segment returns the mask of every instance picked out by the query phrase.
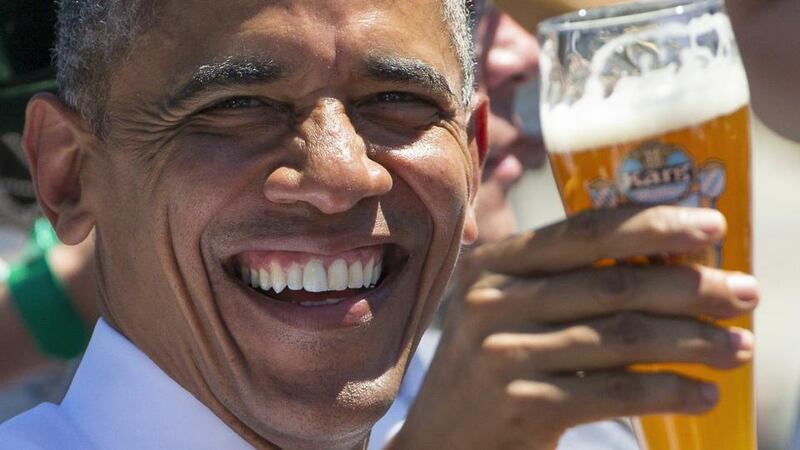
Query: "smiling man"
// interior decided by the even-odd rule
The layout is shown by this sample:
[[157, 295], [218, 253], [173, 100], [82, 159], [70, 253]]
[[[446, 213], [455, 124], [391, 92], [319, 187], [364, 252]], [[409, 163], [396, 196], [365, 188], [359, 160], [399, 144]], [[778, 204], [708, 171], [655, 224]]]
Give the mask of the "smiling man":
[[[42, 207], [65, 243], [78, 243], [95, 228], [102, 317], [84, 365], [121, 333], [170, 377], [251, 445], [291, 447], [355, 447], [365, 440], [372, 425], [392, 402], [413, 345], [427, 324], [448, 279], [461, 244], [476, 236], [471, 207], [479, 177], [482, 137], [484, 108], [480, 103], [470, 127], [471, 61], [467, 13], [462, 2], [409, 2], [216, 1], [188, 2], [64, 2], [60, 11], [59, 72], [64, 102], [45, 94], [30, 103], [24, 143], [32, 162]], [[83, 367], [61, 408], [81, 402], [79, 388], [88, 367]], [[174, 439], [206, 433], [188, 416]], [[152, 441], [160, 447], [185, 448], [183, 440]], [[154, 403], [146, 413], [156, 417], [171, 406]], [[108, 439], [134, 439], [123, 431]], [[143, 383], [122, 372], [121, 381]]]
[[[2, 448], [198, 449], [281, 448], [364, 448], [372, 427], [393, 401], [411, 356], [444, 291], [462, 244], [477, 239], [474, 204], [486, 148], [487, 104], [473, 90], [470, 28], [465, 1], [451, 0], [402, 1], [103, 1], [75, 0], [61, 3], [58, 54], [60, 97], [42, 94], [29, 103], [24, 140], [40, 204], [63, 242], [75, 245], [94, 233], [97, 284], [102, 315], [71, 388], [60, 405], [45, 404], [0, 426]], [[715, 386], [669, 374], [638, 374], [624, 368], [638, 362], [693, 362], [728, 370], [752, 358], [752, 336], [745, 330], [719, 328], [695, 317], [728, 318], [753, 310], [759, 297], [751, 276], [698, 267], [597, 267], [596, 260], [660, 253], [682, 253], [713, 245], [726, 234], [724, 218], [714, 211], [661, 207], [594, 212], [475, 248], [464, 260], [438, 354], [392, 448], [554, 448], [567, 427], [603, 418], [663, 412], [700, 413], [714, 406], [718, 395]]]

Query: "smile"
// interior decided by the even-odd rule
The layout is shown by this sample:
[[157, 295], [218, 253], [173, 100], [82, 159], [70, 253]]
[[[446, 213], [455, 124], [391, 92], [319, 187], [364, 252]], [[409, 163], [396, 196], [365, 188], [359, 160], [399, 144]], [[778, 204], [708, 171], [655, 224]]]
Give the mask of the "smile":
[[299, 252], [277, 251], [254, 251], [241, 253], [236, 259], [235, 266], [238, 279], [249, 288], [273, 300], [292, 303], [304, 307], [321, 307], [335, 305], [355, 296], [363, 297], [378, 286], [386, 274], [383, 266], [396, 266], [397, 261], [395, 248], [391, 245], [376, 245], [347, 251], [334, 255], [319, 255]]

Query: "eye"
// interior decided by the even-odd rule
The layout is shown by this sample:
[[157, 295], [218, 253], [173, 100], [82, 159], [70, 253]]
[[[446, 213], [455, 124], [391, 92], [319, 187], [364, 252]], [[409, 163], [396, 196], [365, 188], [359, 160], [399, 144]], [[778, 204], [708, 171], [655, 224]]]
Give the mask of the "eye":
[[415, 134], [439, 121], [442, 111], [434, 102], [413, 93], [398, 91], [386, 91], [373, 94], [358, 104], [359, 117], [364, 120], [366, 129]]
[[236, 97], [221, 101], [210, 107], [209, 110], [215, 109], [226, 110], [235, 110], [249, 108], [254, 108], [268, 105], [263, 101], [253, 97]]
[[374, 97], [374, 101], [378, 103], [390, 103], [409, 102], [413, 102], [428, 103], [428, 102], [413, 94], [405, 92], [395, 91], [388, 92], [383, 92], [378, 94]]

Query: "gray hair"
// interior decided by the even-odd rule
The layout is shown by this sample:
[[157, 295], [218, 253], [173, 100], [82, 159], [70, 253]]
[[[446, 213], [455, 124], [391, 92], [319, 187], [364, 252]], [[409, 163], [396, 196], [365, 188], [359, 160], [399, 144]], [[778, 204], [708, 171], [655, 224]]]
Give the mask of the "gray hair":
[[[57, 79], [62, 99], [80, 114], [98, 136], [103, 136], [108, 125], [107, 104], [112, 68], [126, 58], [136, 38], [156, 17], [156, 6], [159, 2], [151, 0], [57, 0], [58, 6], [57, 41], [54, 54], [57, 71]], [[468, 107], [474, 90], [474, 66], [472, 28], [472, 0], [443, 0], [443, 20], [448, 30], [454, 52], [461, 66], [462, 88], [461, 95], [464, 107]]]
[[63, 100], [80, 114], [96, 134], [102, 135], [108, 120], [106, 113], [111, 68], [125, 58], [136, 35], [146, 25], [148, 0], [58, 0], [57, 38], [54, 54], [59, 90]]
[[472, 21], [476, 19], [473, 0], [444, 0], [444, 20], [451, 38], [454, 52], [459, 62], [461, 69], [462, 86], [461, 97], [464, 107], [468, 108], [475, 89], [475, 68], [473, 32], [474, 28]]

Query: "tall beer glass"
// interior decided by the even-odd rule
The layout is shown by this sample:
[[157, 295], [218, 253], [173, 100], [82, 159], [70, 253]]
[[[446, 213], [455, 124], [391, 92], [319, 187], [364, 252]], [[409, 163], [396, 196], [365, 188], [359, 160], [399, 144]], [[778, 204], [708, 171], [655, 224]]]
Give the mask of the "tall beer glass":
[[[666, 204], [716, 208], [728, 218], [728, 235], [719, 246], [703, 253], [670, 258], [653, 258], [675, 263], [696, 262], [729, 270], [751, 272], [749, 89], [723, 0], [670, 0], [641, 2], [582, 11], [548, 20], [539, 25], [541, 46], [541, 112], [542, 128], [553, 172], [568, 215], [589, 208], [611, 208], [626, 205]], [[650, 450], [755, 450], [752, 365], [727, 372], [714, 370], [700, 365], [670, 365], [636, 367], [631, 370], [676, 371], [694, 378], [713, 381], [720, 387], [720, 402], [712, 412], [701, 416], [651, 416], [638, 419], [640, 441]], [[751, 316], [720, 323], [752, 329]]]

